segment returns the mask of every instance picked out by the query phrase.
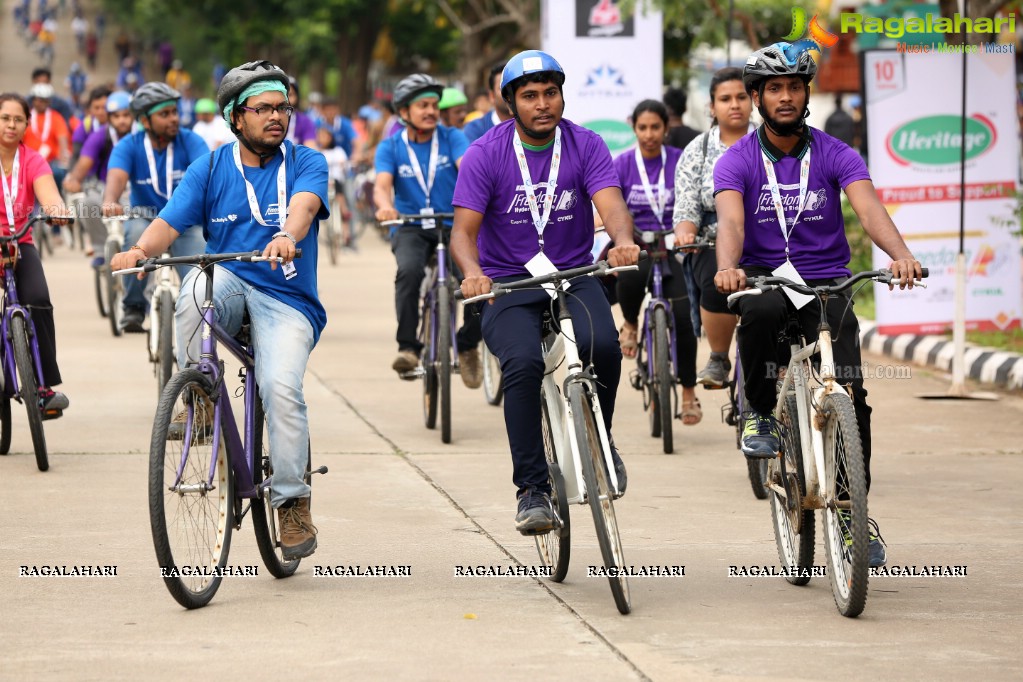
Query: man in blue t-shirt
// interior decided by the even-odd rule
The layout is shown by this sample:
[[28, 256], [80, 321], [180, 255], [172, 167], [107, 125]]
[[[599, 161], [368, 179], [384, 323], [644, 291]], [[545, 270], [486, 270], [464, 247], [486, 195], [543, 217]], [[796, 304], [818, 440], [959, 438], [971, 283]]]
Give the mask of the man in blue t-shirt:
[[[250, 318], [256, 377], [267, 420], [272, 464], [271, 503], [279, 512], [281, 550], [286, 561], [311, 555], [318, 545], [309, 507], [310, 488], [305, 479], [309, 442], [307, 406], [304, 397], [303, 381], [310, 354], [327, 320], [317, 292], [317, 224], [329, 217], [327, 198], [328, 167], [322, 154], [305, 146], [296, 146], [285, 140], [293, 110], [287, 98], [288, 75], [268, 61], [258, 61], [234, 68], [224, 76], [216, 99], [238, 142], [219, 147], [214, 153], [191, 164], [177, 192], [130, 250], [114, 257], [113, 268], [133, 267], [138, 259], [160, 254], [195, 223], [205, 223], [208, 253], [262, 251], [264, 256], [283, 258], [283, 264], [225, 262], [215, 266], [213, 298], [218, 322], [231, 334], [238, 333], [246, 310]], [[188, 340], [178, 345], [178, 361], [181, 367], [200, 358], [201, 340], [195, 332], [202, 320], [194, 297], [205, 290], [206, 276], [193, 267], [183, 281], [175, 314], [179, 338]], [[303, 249], [302, 258], [295, 263], [296, 248]]]
[[492, 106], [492, 110], [475, 119], [464, 126], [463, 132], [470, 143], [481, 137], [492, 128], [504, 121], [509, 120], [512, 116], [511, 111], [501, 95], [500, 83], [505, 64], [501, 63], [493, 66], [488, 73], [488, 97]]
[[[463, 132], [439, 124], [439, 101], [444, 87], [427, 74], [413, 74], [397, 84], [393, 97], [394, 105], [406, 127], [404, 131], [381, 142], [376, 151], [376, 176], [374, 191], [377, 221], [397, 220], [399, 214], [450, 213], [458, 168], [468, 144]], [[403, 378], [417, 367], [422, 346], [418, 339], [420, 286], [425, 275], [425, 266], [440, 240], [440, 230], [449, 230], [449, 225], [442, 222], [436, 225], [437, 229], [426, 229], [420, 224], [405, 225], [391, 231], [392, 251], [396, 258], [395, 300], [398, 323], [397, 335], [398, 354], [391, 367]], [[466, 386], [476, 388], [482, 384], [482, 371], [477, 348], [481, 338], [478, 316], [469, 314], [456, 336], [460, 374]]]
[[[793, 280], [801, 277], [808, 285], [830, 284], [849, 275], [850, 248], [844, 232], [840, 193], [844, 190], [870, 239], [893, 259], [890, 268], [897, 279], [918, 278], [922, 271], [878, 197], [862, 159], [844, 143], [806, 124], [809, 84], [818, 69], [810, 54], [786, 43], [775, 43], [752, 54], [743, 70], [744, 85], [765, 122], [757, 132], [743, 138], [720, 157], [713, 174], [718, 218], [716, 286], [723, 294], [745, 289], [747, 277], [774, 274]], [[745, 394], [751, 410], [744, 424], [741, 449], [748, 458], [776, 458], [781, 447], [780, 429], [772, 413], [776, 402], [777, 367], [787, 364], [777, 341], [787, 324], [789, 305], [783, 291], [779, 290], [739, 298], [733, 307], [740, 316], [737, 343], [743, 370]], [[862, 445], [867, 488], [870, 484], [870, 413], [862, 378], [858, 323], [844, 296], [830, 297], [826, 316], [833, 332], [835, 375], [850, 384]], [[820, 316], [817, 302], [799, 308], [799, 322], [807, 342], [816, 338]], [[884, 545], [874, 523], [869, 550], [870, 567], [884, 566], [886, 559]]]
[[[150, 82], [137, 89], [131, 100], [131, 111], [145, 128], [126, 137], [115, 146], [109, 160], [104, 195], [104, 215], [113, 216], [124, 214], [119, 198], [130, 180], [130, 217], [125, 223], [125, 249], [135, 244], [144, 229], [166, 204], [192, 162], [208, 154], [209, 150], [203, 138], [188, 130], [180, 129], [178, 107], [179, 93], [162, 82]], [[145, 279], [126, 278], [121, 329], [126, 332], [142, 332], [146, 313]], [[172, 250], [173, 256], [187, 256], [202, 252], [205, 247], [201, 225], [193, 224], [180, 241], [176, 241]], [[183, 267], [178, 272], [184, 277], [189, 268]]]

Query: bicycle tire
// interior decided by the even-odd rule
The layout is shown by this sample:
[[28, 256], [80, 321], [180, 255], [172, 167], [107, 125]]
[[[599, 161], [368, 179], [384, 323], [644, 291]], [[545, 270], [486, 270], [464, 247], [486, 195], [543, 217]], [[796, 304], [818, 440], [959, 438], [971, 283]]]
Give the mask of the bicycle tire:
[[631, 612], [631, 595], [625, 570], [624, 555], [617, 524], [602, 448], [590, 403], [591, 396], [580, 384], [575, 384], [569, 388], [579, 457], [589, 504], [593, 517], [597, 539], [616, 606], [623, 615]]
[[638, 381], [643, 392], [644, 408], [647, 412], [650, 437], [661, 438], [661, 420], [657, 394], [654, 379], [651, 356], [652, 349], [647, 347], [646, 338], [646, 326], [644, 321], [644, 332], [640, 337], [636, 356]]
[[101, 317], [105, 319], [108, 315], [107, 304], [108, 306], [108, 298], [107, 289], [109, 281], [104, 271], [106, 266], [93, 267], [94, 275], [94, 285], [97, 304]]
[[339, 231], [335, 230], [336, 219], [333, 211], [330, 218], [324, 224], [320, 223], [326, 234], [329, 259], [331, 265], [337, 265], [340, 251], [340, 238]]
[[438, 313], [437, 319], [438, 329], [438, 377], [440, 401], [441, 441], [446, 444], [451, 443], [452, 438], [451, 409], [451, 385], [452, 363], [452, 317], [451, 292], [446, 283], [442, 281], [437, 289]]
[[[294, 574], [302, 559], [285, 560], [280, 543], [280, 535], [271, 501], [270, 490], [263, 490], [258, 497], [251, 500], [250, 511], [257, 546], [264, 564], [272, 576], [278, 579], [287, 578]], [[257, 396], [254, 418], [255, 429], [252, 449], [255, 459], [253, 470], [254, 483], [258, 485], [272, 476], [272, 464], [269, 449], [268, 435], [265, 424], [265, 413], [261, 402]], [[311, 467], [311, 448], [307, 461], [307, 472]]]
[[424, 423], [427, 429], [434, 429], [436, 426], [438, 402], [438, 392], [437, 369], [432, 357], [434, 353], [434, 345], [432, 340], [434, 320], [433, 305], [426, 304], [423, 311], [423, 345], [421, 359], [421, 365], [423, 369], [423, 405]]
[[174, 300], [170, 291], [165, 290], [160, 293], [158, 304], [158, 309], [152, 317], [157, 323], [159, 336], [157, 350], [157, 361], [156, 372], [158, 388], [158, 394], [162, 394], [163, 389], [175, 371], [174, 344]]
[[12, 421], [11, 402], [10, 398], [5, 395], [0, 397], [0, 455], [7, 455], [10, 449], [12, 433]]
[[40, 406], [37, 380], [26, 320], [20, 315], [13, 315], [9, 323], [18, 375], [21, 399], [26, 409], [37, 466], [40, 471], [47, 471], [49, 467], [47, 450]]
[[[825, 507], [822, 511], [823, 532], [828, 571], [836, 606], [844, 617], [857, 617], [863, 610], [867, 599], [869, 539], [867, 496], [862, 446], [852, 400], [843, 392], [832, 392], [821, 401], [821, 412], [824, 416]], [[847, 496], [849, 505], [849, 532], [852, 542], [851, 547], [846, 543], [834, 503], [843, 499]]]
[[655, 393], [657, 397], [656, 406], [661, 427], [661, 436], [664, 454], [673, 454], [673, 419], [672, 402], [674, 383], [669, 355], [670, 349], [670, 333], [668, 325], [666, 310], [661, 306], [654, 309], [652, 326]]
[[570, 558], [571, 545], [570, 508], [567, 497], [564, 478], [558, 460], [554, 428], [551, 420], [546, 398], [541, 396], [541, 424], [545, 456], [547, 461], [551, 488], [551, 499], [553, 509], [558, 516], [555, 528], [548, 533], [534, 537], [542, 564], [551, 568], [550, 579], [554, 582], [562, 582], [567, 574]]
[[503, 378], [501, 374], [499, 359], [490, 352], [486, 344], [481, 344], [482, 350], [483, 387], [486, 400], [490, 405], [497, 406], [501, 404], [503, 397]]
[[771, 482], [785, 490], [795, 489], [799, 499], [790, 504], [774, 490], [770, 491], [770, 501], [777, 551], [782, 567], [798, 569], [796, 576], [786, 576], [786, 580], [793, 585], [806, 585], [810, 579], [809, 571], [813, 565], [815, 530], [813, 509], [803, 509], [803, 500], [806, 494], [806, 485], [799, 427], [796, 396], [791, 395], [786, 398], [781, 415], [782, 449], [788, 486], [784, 485], [781, 470], [781, 460], [757, 460], [766, 463]]
[[[151, 528], [157, 558], [167, 590], [179, 604], [188, 609], [200, 608], [208, 604], [220, 586], [222, 577], [214, 571], [227, 565], [234, 518], [234, 477], [223, 436], [214, 451], [212, 440], [198, 424], [203, 424], [208, 410], [214, 409], [209, 397], [211, 386], [209, 378], [197, 370], [187, 368], [173, 376], [166, 386], [155, 415], [150, 452], [148, 491]], [[217, 485], [194, 496], [171, 489], [181, 467], [183, 484], [194, 486], [205, 483], [216, 450]], [[168, 440], [168, 434], [173, 418], [183, 410], [190, 416], [182, 429], [190, 434], [186, 451], [184, 439]], [[172, 569], [180, 571], [181, 567], [199, 568], [203, 575], [166, 574]], [[197, 538], [187, 536], [194, 530]]]
[[107, 292], [108, 300], [108, 318], [113, 336], [118, 337], [122, 335], [121, 322], [123, 315], [123, 306], [124, 284], [121, 277], [113, 275], [109, 265], [112, 261], [113, 256], [117, 254], [120, 246], [116, 241], [108, 240], [105, 244], [104, 252], [106, 265], [103, 269], [108, 280]]

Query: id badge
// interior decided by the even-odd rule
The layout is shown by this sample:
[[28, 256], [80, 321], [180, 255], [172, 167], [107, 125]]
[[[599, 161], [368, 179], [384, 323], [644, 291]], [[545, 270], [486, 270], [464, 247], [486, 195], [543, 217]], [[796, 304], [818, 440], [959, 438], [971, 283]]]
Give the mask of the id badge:
[[[785, 278], [797, 283], [806, 284], [790, 260], [786, 260], [784, 264], [772, 271], [772, 275]], [[803, 294], [784, 288], [783, 291], [793, 304], [799, 310], [815, 298], [809, 295]]]
[[282, 271], [286, 280], [289, 280], [297, 276], [297, 269], [293, 261], [291, 262], [281, 264]]
[[[557, 272], [557, 269], [544, 252], [540, 251], [524, 265], [533, 277], [538, 277]], [[558, 296], [553, 283], [547, 283], [542, 286], [552, 298]]]
[[[422, 229], [434, 229], [436, 226], [436, 221], [433, 219], [423, 219], [421, 223]], [[419, 212], [422, 214], [427, 214], [431, 215], [435, 212], [432, 207], [425, 207]]]

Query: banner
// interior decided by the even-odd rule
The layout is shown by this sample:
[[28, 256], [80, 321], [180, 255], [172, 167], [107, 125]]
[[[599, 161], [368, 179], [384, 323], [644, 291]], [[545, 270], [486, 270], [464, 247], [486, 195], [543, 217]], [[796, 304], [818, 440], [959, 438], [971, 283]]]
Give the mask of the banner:
[[[879, 334], [938, 333], [950, 330], [954, 312], [955, 264], [959, 248], [960, 152], [965, 141], [966, 155], [965, 253], [967, 266], [966, 328], [981, 330], [1007, 329], [1020, 326], [1022, 302], [1020, 263], [1019, 220], [1014, 213], [1020, 153], [1015, 98], [1015, 55], [980, 52], [967, 55], [967, 120], [965, 140], [961, 140], [962, 55], [936, 52], [911, 54], [900, 51], [867, 51], [864, 55], [864, 80], [869, 167], [877, 192], [915, 256], [929, 269], [928, 288], [910, 293], [877, 286], [876, 306]], [[886, 267], [891, 260], [874, 246], [874, 267]]]
[[545, 0], [542, 9], [542, 49], [555, 57], [567, 72], [564, 90], [566, 105], [565, 117], [600, 134], [614, 154], [635, 145], [635, 137], [627, 118], [642, 99], [661, 99], [663, 87], [662, 20], [660, 11], [637, 9], [635, 16], [623, 17], [617, 2], [610, 0]]

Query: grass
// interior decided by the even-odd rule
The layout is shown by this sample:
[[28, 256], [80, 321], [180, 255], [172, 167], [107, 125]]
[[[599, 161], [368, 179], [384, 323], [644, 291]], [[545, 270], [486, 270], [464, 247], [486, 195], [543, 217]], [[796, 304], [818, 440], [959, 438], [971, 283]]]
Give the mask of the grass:
[[[1013, 330], [984, 332], [974, 331], [968, 331], [966, 335], [967, 341], [976, 345], [987, 346], [1010, 352], [1023, 354], [1023, 328], [1011, 329]], [[947, 334], [948, 338], [951, 338], [951, 334]]]

